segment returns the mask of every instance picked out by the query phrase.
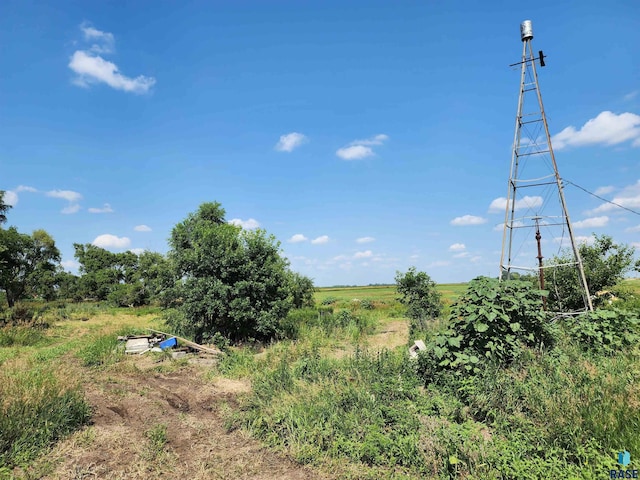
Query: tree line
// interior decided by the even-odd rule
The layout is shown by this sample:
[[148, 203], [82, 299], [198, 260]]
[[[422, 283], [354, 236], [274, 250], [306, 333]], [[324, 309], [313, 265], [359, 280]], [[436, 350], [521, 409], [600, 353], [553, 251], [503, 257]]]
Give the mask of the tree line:
[[170, 249], [166, 256], [149, 250], [137, 255], [130, 251], [114, 253], [92, 244], [74, 244], [74, 257], [79, 262], [78, 276], [65, 271], [60, 264], [61, 256], [53, 238], [45, 230], [36, 230], [31, 234], [21, 233], [15, 227], [3, 228], [10, 206], [4, 203], [4, 191], [0, 191], [0, 290], [4, 292], [7, 305], [11, 308], [20, 300], [37, 298], [45, 300], [104, 301], [116, 306], [160, 305], [166, 309], [168, 322], [179, 332], [201, 341], [217, 333], [231, 340], [268, 339], [278, 335], [281, 321], [291, 309], [312, 305], [314, 288], [312, 280], [291, 270], [287, 259], [281, 255], [280, 242], [263, 230], [246, 230], [226, 222], [224, 208], [218, 203], [205, 203], [173, 228], [169, 242]]

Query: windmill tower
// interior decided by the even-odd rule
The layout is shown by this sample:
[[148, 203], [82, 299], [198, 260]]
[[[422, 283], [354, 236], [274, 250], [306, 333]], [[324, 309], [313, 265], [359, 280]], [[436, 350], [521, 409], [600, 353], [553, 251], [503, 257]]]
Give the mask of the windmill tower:
[[553, 268], [569, 266], [543, 264], [542, 245], [549, 251], [558, 250], [568, 243], [573, 253], [573, 261], [570, 265], [576, 267], [586, 310], [593, 310], [583, 266], [567, 209], [563, 188], [553, 150], [536, 71], [536, 61], [544, 68], [545, 58], [541, 50], [535, 58], [532, 46], [533, 33], [531, 21], [527, 20], [521, 23], [522, 54], [521, 61], [512, 65], [521, 67], [520, 88], [507, 197], [505, 203], [505, 216], [500, 264], [500, 278], [510, 278], [514, 272], [530, 274], [534, 273], [538, 276], [541, 288], [545, 287], [545, 276], [553, 278]]

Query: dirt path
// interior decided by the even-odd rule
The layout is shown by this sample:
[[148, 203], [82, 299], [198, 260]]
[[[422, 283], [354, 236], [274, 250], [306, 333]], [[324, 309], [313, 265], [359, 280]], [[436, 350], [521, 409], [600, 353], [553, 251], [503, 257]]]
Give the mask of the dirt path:
[[228, 432], [224, 424], [223, 412], [237, 405], [238, 396], [249, 391], [250, 387], [247, 382], [224, 379], [213, 381], [203, 378], [203, 367], [191, 366], [166, 374], [141, 370], [132, 363], [136, 359], [128, 359], [115, 370], [95, 373], [85, 384], [87, 398], [94, 408], [93, 424], [58, 445], [47, 457], [56, 467], [55, 472], [43, 478], [52, 479], [142, 479], [160, 475], [167, 479], [293, 479], [323, 479], [327, 477], [295, 463], [285, 457], [265, 448], [239, 431]]

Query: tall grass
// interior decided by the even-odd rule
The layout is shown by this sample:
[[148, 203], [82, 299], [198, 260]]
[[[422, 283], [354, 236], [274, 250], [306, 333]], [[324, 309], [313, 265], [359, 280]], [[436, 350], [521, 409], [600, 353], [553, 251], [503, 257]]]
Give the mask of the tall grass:
[[64, 437], [88, 421], [90, 417], [90, 409], [78, 387], [73, 380], [67, 377], [61, 377], [49, 367], [31, 364], [23, 361], [5, 365], [0, 371], [0, 473], [17, 465], [24, 465], [35, 458], [55, 441]]

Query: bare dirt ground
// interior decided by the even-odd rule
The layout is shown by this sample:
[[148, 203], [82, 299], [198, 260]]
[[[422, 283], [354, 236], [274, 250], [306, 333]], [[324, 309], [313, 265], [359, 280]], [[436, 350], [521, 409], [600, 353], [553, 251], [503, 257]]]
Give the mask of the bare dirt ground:
[[225, 427], [224, 412], [238, 407], [238, 397], [250, 391], [250, 385], [244, 381], [204, 378], [204, 367], [196, 365], [188, 365], [170, 373], [145, 368], [148, 361], [139, 358], [129, 358], [114, 368], [90, 373], [91, 378], [86, 378], [85, 389], [87, 399], [94, 408], [93, 423], [60, 444], [47, 456], [47, 460], [53, 467], [53, 472], [41, 478], [52, 479], [138, 479], [160, 476], [167, 479], [316, 479], [330, 478], [321, 473], [295, 463], [285, 456], [266, 448], [240, 431], [228, 431]]

